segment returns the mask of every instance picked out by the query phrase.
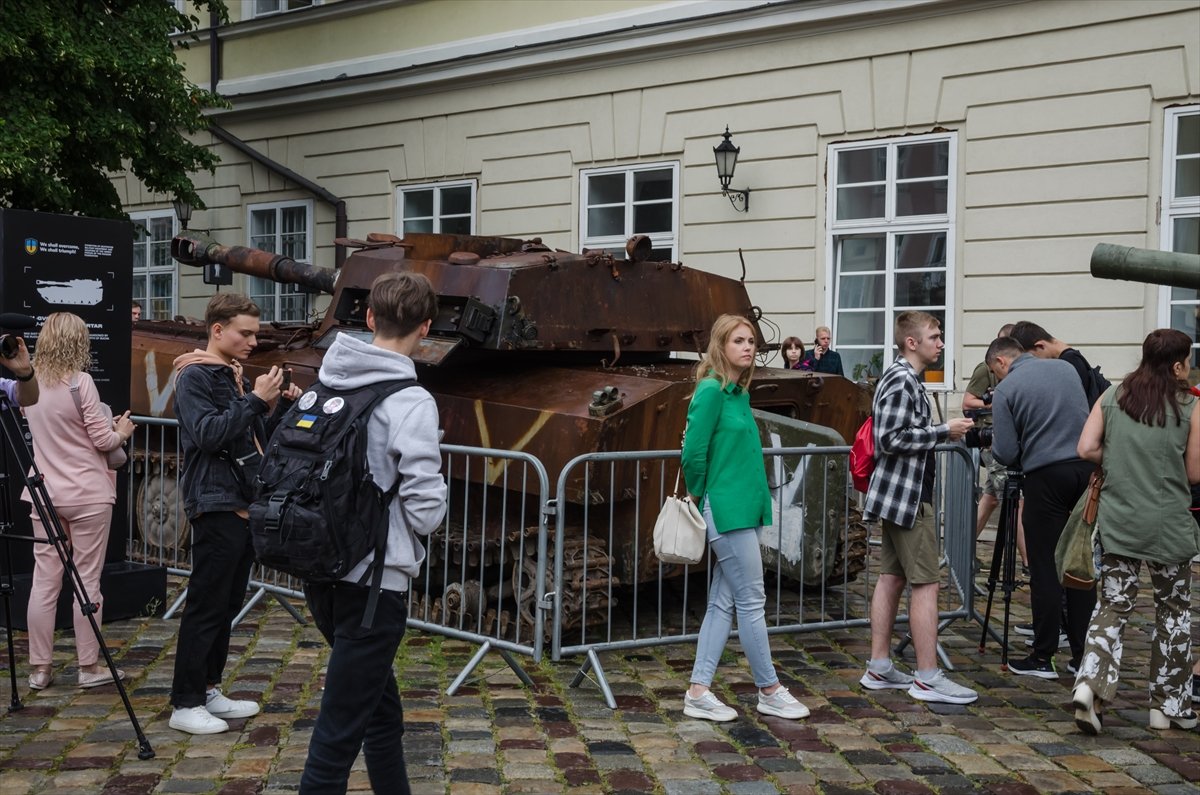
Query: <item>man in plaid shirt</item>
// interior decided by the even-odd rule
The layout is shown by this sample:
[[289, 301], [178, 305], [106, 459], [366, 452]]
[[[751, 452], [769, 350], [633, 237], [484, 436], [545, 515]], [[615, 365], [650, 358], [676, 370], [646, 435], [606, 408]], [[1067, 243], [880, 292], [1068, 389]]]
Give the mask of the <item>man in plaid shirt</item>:
[[[878, 382], [873, 403], [876, 462], [865, 501], [865, 517], [882, 519], [881, 572], [873, 593], [871, 609], [872, 657], [860, 682], [867, 689], [906, 689], [914, 699], [965, 705], [977, 699], [975, 691], [950, 681], [936, 664], [937, 604], [940, 577], [938, 536], [931, 503], [934, 478], [934, 446], [943, 441], [960, 439], [973, 424], [973, 420], [961, 418], [933, 426], [928, 397], [918, 377], [927, 367], [937, 362], [944, 346], [938, 319], [927, 313], [912, 311], [898, 315], [894, 335], [900, 354]], [[916, 677], [897, 670], [890, 659], [890, 643], [901, 594], [911, 584], [910, 627], [917, 658]]]

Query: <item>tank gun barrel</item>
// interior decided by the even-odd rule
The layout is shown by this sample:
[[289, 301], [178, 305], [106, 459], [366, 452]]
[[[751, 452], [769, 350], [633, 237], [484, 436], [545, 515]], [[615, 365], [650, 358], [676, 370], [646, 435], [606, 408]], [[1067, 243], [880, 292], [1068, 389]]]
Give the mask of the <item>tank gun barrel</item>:
[[235, 272], [268, 279], [282, 283], [299, 285], [314, 291], [333, 294], [338, 272], [328, 268], [297, 262], [290, 257], [266, 251], [239, 246], [223, 246], [205, 235], [187, 230], [172, 239], [171, 254], [173, 258], [183, 264], [201, 267], [211, 264], [220, 264]]
[[1200, 255], [1152, 250], [1101, 243], [1095, 246], [1090, 261], [1091, 274], [1097, 278], [1118, 279], [1191, 289], [1200, 289]]

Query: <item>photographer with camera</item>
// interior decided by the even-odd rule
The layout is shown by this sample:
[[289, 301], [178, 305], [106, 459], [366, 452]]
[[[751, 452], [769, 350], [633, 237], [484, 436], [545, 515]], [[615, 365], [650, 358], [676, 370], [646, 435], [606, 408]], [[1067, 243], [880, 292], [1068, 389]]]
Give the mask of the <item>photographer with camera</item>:
[[[19, 334], [5, 333], [0, 336], [0, 363], [14, 375], [16, 379], [0, 378], [0, 387], [14, 406], [26, 407], [37, 403], [39, 396], [39, 388], [30, 356], [23, 339]], [[21, 315], [2, 314], [0, 318], [0, 327], [7, 330], [16, 329], [31, 328], [36, 324], [33, 318]]]
[[[1023, 469], [1024, 500], [1021, 512], [1027, 543], [1034, 636], [1032, 652], [1026, 659], [1007, 663], [1011, 673], [1055, 680], [1059, 676], [1052, 662], [1059, 638], [1063, 589], [1057, 575], [1054, 558], [1056, 545], [1069, 516], [1085, 489], [1094, 466], [1078, 457], [1076, 447], [1088, 414], [1087, 400], [1078, 376], [1070, 363], [1056, 359], [1039, 359], [1024, 351], [1016, 339], [1001, 337], [991, 343], [984, 359], [998, 380], [992, 401], [994, 436], [991, 449], [995, 459], [1011, 468]], [[1071, 589], [1066, 591], [1068, 637], [1072, 656], [1070, 670], [1077, 670], [1089, 621], [1095, 602], [1095, 592]]]
[[[1006, 466], [995, 461], [991, 449], [990, 433], [983, 434], [992, 430], [991, 409], [994, 390], [998, 382], [985, 362], [980, 362], [974, 370], [965, 390], [961, 406], [963, 414], [974, 419], [981, 435], [987, 435], [986, 442], [979, 445], [981, 463], [987, 472], [977, 511], [976, 539], [980, 536], [992, 513], [999, 504], [1005, 479]], [[1016, 544], [1024, 568], [1028, 565], [1023, 529], [1018, 521]], [[1006, 324], [998, 331], [997, 338], [1008, 337], [1014, 324]]]

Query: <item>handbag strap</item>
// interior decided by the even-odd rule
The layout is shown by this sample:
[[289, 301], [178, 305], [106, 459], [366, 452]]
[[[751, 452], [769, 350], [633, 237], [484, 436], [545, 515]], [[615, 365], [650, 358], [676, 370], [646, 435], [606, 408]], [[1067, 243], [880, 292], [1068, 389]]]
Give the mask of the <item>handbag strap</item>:
[[79, 375], [77, 372], [73, 377], [69, 387], [70, 392], [81, 420], [86, 428], [86, 419], [82, 408], [81, 399], [79, 393]]

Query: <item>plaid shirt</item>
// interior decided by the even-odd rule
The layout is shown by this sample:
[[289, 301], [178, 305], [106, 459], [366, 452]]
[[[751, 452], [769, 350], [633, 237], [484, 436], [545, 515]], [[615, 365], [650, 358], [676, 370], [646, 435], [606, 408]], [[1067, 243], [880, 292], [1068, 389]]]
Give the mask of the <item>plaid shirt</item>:
[[868, 519], [881, 518], [909, 529], [915, 524], [921, 493], [925, 464], [929, 452], [950, 434], [948, 424], [934, 426], [926, 393], [911, 365], [899, 356], [879, 380], [873, 402], [875, 454], [875, 469], [871, 477], [865, 505], [865, 514]]

